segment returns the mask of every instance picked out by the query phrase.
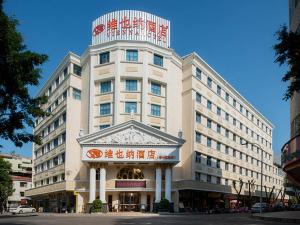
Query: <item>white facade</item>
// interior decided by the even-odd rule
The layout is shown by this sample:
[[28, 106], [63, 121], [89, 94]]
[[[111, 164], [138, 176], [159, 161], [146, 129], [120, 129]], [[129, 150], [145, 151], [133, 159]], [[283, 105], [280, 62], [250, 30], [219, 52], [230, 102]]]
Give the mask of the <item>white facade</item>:
[[[24, 204], [26, 203], [25, 191], [33, 187], [31, 182], [32, 178], [32, 162], [31, 158], [18, 156], [19, 155], [1, 154], [0, 153], [0, 158], [2, 158], [6, 161], [7, 161], [12, 164], [11, 165], [12, 170], [10, 174], [12, 181], [14, 190], [12, 195], [8, 197], [7, 206], [8, 207], [12, 207], [20, 205], [21, 203]], [[23, 202], [20, 200], [24, 199], [24, 201]]]
[[[255, 180], [254, 195], [258, 195], [260, 170], [260, 151], [254, 146], [259, 144], [264, 152], [264, 183], [269, 191], [274, 184], [278, 192], [282, 186], [282, 179], [275, 185], [273, 178], [272, 124], [215, 71], [195, 53], [180, 58], [172, 49], [160, 45], [151, 40], [127, 40], [121, 39], [105, 40], [98, 44], [93, 36], [93, 44], [80, 57], [72, 53], [67, 55], [41, 90], [40, 95], [47, 94], [50, 100], [45, 107], [53, 116], [38, 120], [34, 133], [44, 136], [44, 143], [40, 146], [34, 146], [33, 155], [35, 172], [33, 178], [34, 188], [26, 193], [39, 201], [49, 202], [51, 198], [59, 198], [57, 193], [63, 192], [60, 203], [38, 204], [57, 212], [63, 206], [72, 202], [77, 212], [86, 211], [87, 204], [98, 197], [110, 206], [110, 210], [123, 210], [128, 201], [135, 206], [146, 205], [148, 210], [152, 210], [154, 204], [165, 198], [173, 202], [176, 210], [182, 205], [189, 207], [199, 207], [196, 203], [189, 201], [185, 196], [187, 191], [212, 192], [219, 196], [235, 194], [231, 181], [241, 178], [246, 182], [251, 179]], [[93, 25], [93, 35], [95, 28], [101, 24], [105, 26], [97, 29], [103, 30], [112, 19], [110, 14], [95, 21]], [[248, 195], [246, 185], [241, 194]], [[129, 22], [133, 25], [134, 17], [129, 17]], [[256, 144], [241, 145], [245, 141]], [[137, 157], [143, 150], [144, 158]], [[109, 18], [104, 25], [102, 18]], [[151, 153], [154, 158], [145, 157]]]

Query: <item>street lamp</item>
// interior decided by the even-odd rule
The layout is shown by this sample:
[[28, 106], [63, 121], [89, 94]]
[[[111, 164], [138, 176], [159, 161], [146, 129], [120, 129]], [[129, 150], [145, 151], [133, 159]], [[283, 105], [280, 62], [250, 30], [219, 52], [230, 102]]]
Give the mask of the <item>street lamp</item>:
[[256, 146], [259, 150], [260, 148], [261, 154], [261, 169], [260, 173], [261, 183], [260, 200], [260, 215], [262, 212], [262, 198], [263, 186], [262, 182], [263, 184], [263, 151], [262, 147], [258, 144], [246, 141], [247, 142], [240, 144], [243, 145], [247, 145], [248, 143], [254, 145], [252, 146]]

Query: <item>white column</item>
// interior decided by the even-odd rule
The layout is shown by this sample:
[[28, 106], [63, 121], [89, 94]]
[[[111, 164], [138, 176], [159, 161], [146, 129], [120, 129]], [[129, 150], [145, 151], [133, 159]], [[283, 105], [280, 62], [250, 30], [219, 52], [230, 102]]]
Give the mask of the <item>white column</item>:
[[102, 167], [100, 169], [100, 182], [99, 197], [102, 202], [102, 203], [106, 203], [106, 168]]
[[155, 203], [159, 203], [161, 200], [161, 169], [162, 168], [158, 167], [156, 169], [156, 184], [155, 199]]
[[165, 198], [171, 202], [171, 168], [167, 167], [165, 170]]
[[91, 203], [95, 200], [96, 190], [96, 169], [94, 167], [90, 167], [90, 176], [89, 191], [89, 203]]

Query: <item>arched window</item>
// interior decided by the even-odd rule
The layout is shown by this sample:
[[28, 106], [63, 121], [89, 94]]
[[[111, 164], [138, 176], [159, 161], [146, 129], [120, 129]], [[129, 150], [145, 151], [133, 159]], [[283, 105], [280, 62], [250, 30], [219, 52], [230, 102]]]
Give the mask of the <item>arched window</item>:
[[141, 169], [137, 168], [127, 167], [125, 167], [121, 169], [120, 170], [117, 175], [117, 179], [144, 179], [144, 175]]

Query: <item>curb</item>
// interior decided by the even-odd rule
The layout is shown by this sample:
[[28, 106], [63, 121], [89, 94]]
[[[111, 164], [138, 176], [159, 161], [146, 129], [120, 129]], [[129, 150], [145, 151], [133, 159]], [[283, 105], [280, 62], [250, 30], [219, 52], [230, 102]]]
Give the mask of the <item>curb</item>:
[[280, 222], [293, 223], [300, 224], [300, 218], [287, 218], [271, 217], [258, 216], [256, 215], [252, 215], [249, 217], [256, 219], [264, 220], [267, 221]]

